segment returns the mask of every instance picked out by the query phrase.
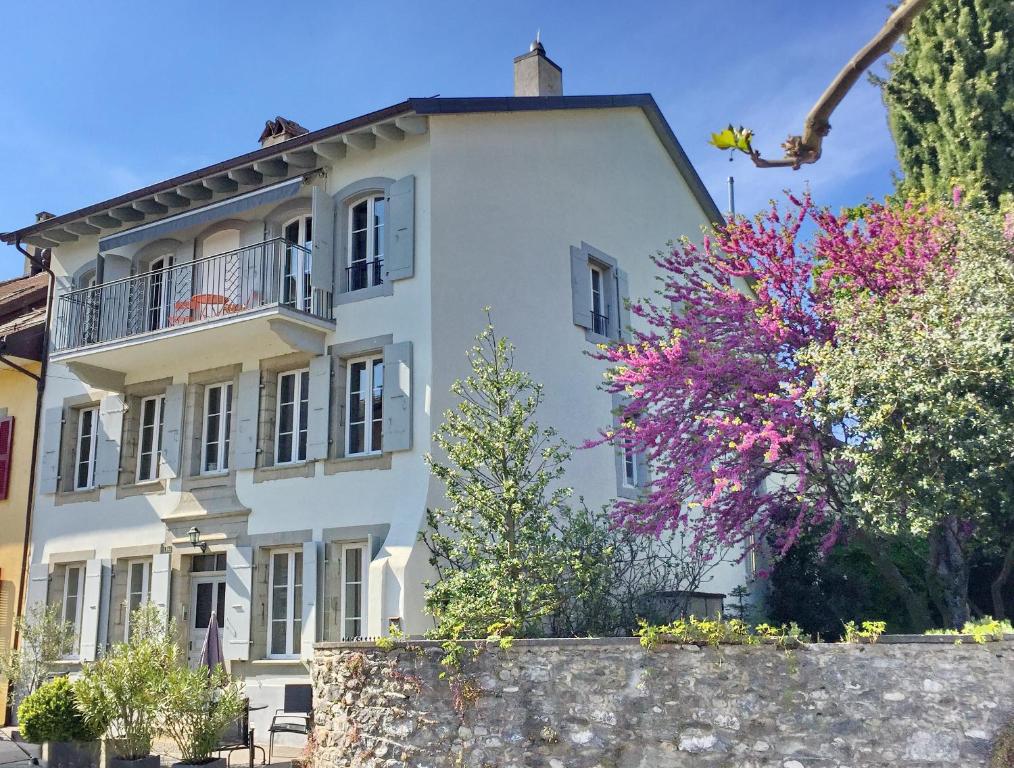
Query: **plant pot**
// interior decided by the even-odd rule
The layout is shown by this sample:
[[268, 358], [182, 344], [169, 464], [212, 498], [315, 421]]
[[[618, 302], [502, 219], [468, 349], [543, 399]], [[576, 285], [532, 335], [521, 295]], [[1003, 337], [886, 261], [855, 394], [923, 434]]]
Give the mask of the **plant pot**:
[[101, 741], [89, 741], [87, 742], [43, 742], [41, 758], [43, 763], [50, 768], [94, 768], [100, 764], [101, 748]]
[[222, 757], [212, 759], [210, 762], [196, 764], [192, 763], [177, 762], [172, 765], [172, 768], [227, 768], [227, 758]]
[[160, 768], [160, 757], [157, 755], [149, 755], [144, 757], [133, 759], [127, 759], [115, 757], [110, 757], [107, 762], [107, 768]]

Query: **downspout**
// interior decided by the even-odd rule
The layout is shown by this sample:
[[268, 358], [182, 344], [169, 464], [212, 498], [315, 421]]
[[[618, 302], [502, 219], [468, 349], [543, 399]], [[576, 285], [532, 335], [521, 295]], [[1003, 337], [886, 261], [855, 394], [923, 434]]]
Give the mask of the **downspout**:
[[[36, 381], [37, 392], [26, 512], [25, 531], [20, 579], [18, 607], [17, 616], [24, 616], [23, 608], [26, 595], [26, 581], [29, 570], [28, 560], [31, 538], [32, 514], [35, 499], [36, 477], [43, 397], [48, 366], [51, 318], [56, 277], [50, 266], [37, 256], [27, 251], [22, 245], [20, 237], [15, 241], [15, 248], [37, 267], [48, 274], [48, 284], [45, 319], [42, 341], [42, 351], [40, 363], [40, 373], [36, 375], [20, 366], [14, 365], [0, 355], [0, 359]], [[17, 649], [20, 639], [16, 621], [13, 647]]]

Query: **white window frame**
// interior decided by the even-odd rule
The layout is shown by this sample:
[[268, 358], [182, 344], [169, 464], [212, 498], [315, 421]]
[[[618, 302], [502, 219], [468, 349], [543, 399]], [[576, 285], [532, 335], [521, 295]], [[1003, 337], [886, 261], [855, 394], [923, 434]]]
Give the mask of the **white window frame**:
[[[130, 636], [130, 621], [132, 612], [131, 605], [131, 597], [136, 591], [142, 596], [138, 606], [139, 607], [150, 601], [150, 591], [151, 561], [146, 559], [134, 559], [126, 561], [127, 576], [126, 585], [124, 632], [124, 642], [129, 642]], [[140, 590], [135, 589], [134, 578], [134, 567], [138, 565], [142, 566]]]
[[[595, 333], [599, 332], [598, 327], [599, 317], [604, 318], [605, 327], [602, 335], [609, 336], [609, 322], [607, 296], [607, 282], [609, 270], [594, 262], [589, 262], [590, 291], [592, 320], [592, 329]], [[596, 278], [598, 278], [598, 284], [596, 287]]]
[[[85, 568], [83, 564], [67, 564], [64, 569], [64, 576], [61, 609], [61, 618], [65, 621], [69, 621], [73, 624], [74, 632], [73, 645], [66, 658], [78, 658], [80, 651], [80, 646], [83, 610]], [[69, 575], [72, 570], [77, 571], [77, 586], [75, 614], [72, 618], [67, 618], [67, 602], [69, 591]]]
[[[91, 406], [77, 410], [77, 437], [75, 445], [73, 470], [74, 490], [87, 490], [95, 487], [95, 479], [97, 440], [99, 428], [99, 406]], [[88, 466], [86, 474], [86, 481], [83, 485], [79, 481], [82, 462], [81, 457], [84, 438], [85, 413], [91, 413], [91, 431], [88, 437]]]
[[[373, 381], [377, 364], [384, 365], [383, 357], [379, 354], [373, 354], [348, 360], [346, 366], [347, 370], [346, 379], [346, 401], [344, 405], [346, 410], [345, 443], [345, 457], [378, 455], [382, 453], [383, 436], [381, 433], [381, 446], [373, 446], [373, 423], [372, 402], [374, 386]], [[367, 377], [369, 393], [364, 410], [364, 420], [361, 422], [364, 426], [363, 450], [355, 453], [351, 452], [352, 412], [351, 405], [353, 392], [352, 385], [353, 367], [358, 363], [367, 363]], [[383, 370], [382, 368], [380, 393], [381, 401], [381, 431], [383, 428]]]
[[[338, 628], [338, 640], [356, 639], [346, 634], [346, 622], [352, 620], [360, 620], [360, 633], [357, 637], [365, 637], [367, 624], [368, 572], [369, 565], [368, 548], [368, 542], [346, 542], [341, 545], [340, 577], [339, 581], [340, 597], [340, 612]], [[355, 550], [360, 550], [361, 566], [361, 578], [359, 582], [361, 612], [361, 616], [347, 616], [347, 588], [350, 583], [346, 578], [348, 553]]]
[[145, 331], [151, 331], [158, 330], [166, 327], [171, 314], [170, 308], [172, 267], [174, 258], [171, 251], [151, 260], [147, 272], [147, 288], [145, 298]]
[[[348, 291], [363, 290], [383, 283], [383, 279], [374, 279], [378, 273], [382, 274], [382, 268], [385, 257], [385, 241], [388, 223], [388, 200], [383, 192], [375, 190], [357, 197], [348, 204], [348, 239], [347, 246], [349, 274], [348, 281]], [[353, 223], [354, 209], [364, 202], [367, 204], [366, 225], [367, 238], [365, 260], [353, 261], [353, 235], [364, 230], [355, 230]], [[366, 284], [356, 289], [352, 288], [352, 269], [356, 264], [366, 264]], [[384, 202], [383, 217], [378, 227], [374, 224], [376, 204], [378, 200]], [[381, 264], [374, 265], [378, 258]]]
[[[232, 395], [233, 386], [232, 382], [222, 382], [205, 386], [204, 391], [204, 408], [201, 429], [201, 457], [200, 474], [206, 475], [226, 474], [229, 470], [229, 452], [231, 448], [231, 441], [230, 437], [233, 400]], [[215, 468], [207, 468], [208, 439], [209, 405], [211, 392], [219, 388], [222, 393], [220, 398], [221, 410], [219, 414], [218, 432], [216, 436], [219, 449]]]
[[[296, 370], [288, 371], [278, 374], [276, 397], [275, 426], [275, 443], [274, 448], [276, 465], [296, 464], [306, 462], [306, 455], [299, 456], [300, 433], [308, 431], [308, 424], [303, 424], [300, 407], [303, 401], [307, 400], [307, 423], [309, 419], [309, 367]], [[292, 438], [290, 456], [285, 458], [280, 455], [281, 422], [282, 396], [282, 387], [283, 379], [288, 376], [294, 376], [293, 399]]]
[[637, 488], [640, 482], [638, 466], [639, 457], [638, 452], [626, 446], [623, 450], [623, 485], [627, 488]]
[[[296, 649], [295, 642], [299, 639], [301, 649], [302, 613], [301, 599], [298, 603], [295, 599], [295, 561], [297, 557], [302, 559], [303, 551], [299, 548], [268, 549], [269, 563], [268, 586], [269, 592], [267, 598], [268, 610], [266, 658], [277, 659], [299, 658], [300, 651]], [[285, 653], [274, 653], [272, 648], [274, 616], [275, 564], [276, 555], [287, 555], [286, 562], [287, 573], [286, 590], [286, 615], [284, 619], [286, 630]], [[300, 623], [300, 632], [295, 632], [295, 621], [298, 616]], [[301, 590], [305, 587], [301, 580], [300, 585]]]
[[[282, 270], [283, 290], [287, 280], [294, 279], [295, 285], [295, 296], [285, 297], [285, 288], [282, 298], [291, 299], [291, 304], [298, 309], [309, 312], [312, 308], [313, 291], [310, 282], [313, 221], [311, 213], [302, 213], [287, 220], [282, 226], [282, 235], [284, 239], [287, 229], [294, 223], [298, 223], [298, 233], [296, 241], [288, 241], [307, 250], [293, 249], [292, 271], [286, 272], [286, 265], [283, 260]], [[309, 239], [306, 235], [308, 222], [311, 235]]]
[[[137, 455], [135, 482], [139, 484], [150, 482], [157, 482], [161, 476], [161, 465], [163, 445], [165, 394], [142, 398], [140, 402]], [[144, 437], [146, 425], [144, 420], [145, 416], [146, 404], [153, 401], [155, 404], [153, 413], [154, 423], [150, 426], [152, 430], [152, 444], [150, 469], [148, 477], [142, 476], [142, 458], [145, 454], [144, 447]]]

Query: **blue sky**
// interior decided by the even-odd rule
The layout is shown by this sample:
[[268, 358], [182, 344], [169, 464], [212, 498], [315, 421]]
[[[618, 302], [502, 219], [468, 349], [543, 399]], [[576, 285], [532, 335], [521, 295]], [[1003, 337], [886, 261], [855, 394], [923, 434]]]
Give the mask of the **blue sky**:
[[[266, 119], [281, 114], [314, 129], [416, 96], [474, 96], [511, 95], [513, 57], [524, 52], [539, 27], [549, 56], [563, 67], [565, 94], [652, 92], [720, 207], [726, 208], [726, 176], [736, 176], [737, 210], [750, 213], [786, 188], [800, 190], [808, 183], [818, 201], [837, 207], [889, 192], [896, 161], [878, 91], [862, 80], [834, 115], [821, 162], [800, 170], [756, 170], [744, 156], [732, 161], [706, 144], [709, 133], [733, 122], [754, 128], [761, 153], [775, 157], [786, 134], [800, 132], [804, 115], [843, 63], [879, 28], [888, 13], [885, 0], [723, 0], [643, 1], [639, 3], [517, 1], [510, 3], [389, 0], [385, 3], [176, 0], [171, 3], [61, 2], [6, 3], [3, 26], [19, 33], [9, 38], [0, 75], [0, 98], [6, 118], [0, 141], [5, 170], [0, 179], [0, 232], [28, 225], [40, 209], [59, 214], [251, 150]], [[14, 249], [0, 245], [0, 279], [17, 274], [22, 262]]]

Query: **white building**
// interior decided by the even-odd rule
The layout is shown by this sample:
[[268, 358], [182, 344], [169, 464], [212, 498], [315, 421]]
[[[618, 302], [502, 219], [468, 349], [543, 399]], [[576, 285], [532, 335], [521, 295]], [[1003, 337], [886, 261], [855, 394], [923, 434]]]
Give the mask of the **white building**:
[[[465, 351], [485, 322], [482, 307], [491, 304], [498, 329], [517, 344], [520, 365], [546, 386], [542, 419], [576, 445], [610, 423], [613, 401], [598, 388], [604, 366], [587, 355], [594, 343], [620, 337], [630, 320], [622, 298], [651, 295], [657, 284], [650, 256], [679, 234], [696, 235], [720, 214], [650, 95], [561, 96], [561, 71], [536, 47], [515, 61], [515, 98], [417, 98], [313, 132], [281, 118], [269, 123], [258, 150], [10, 233], [2, 239], [50, 248], [60, 287], [54, 310], [27, 601], [56, 601], [80, 629], [79, 661], [126, 636], [130, 608], [149, 598], [176, 616], [194, 655], [199, 653], [211, 611], [217, 611], [231, 670], [245, 678], [253, 703], [278, 707], [282, 683], [306, 678], [302, 662], [315, 640], [382, 634], [393, 620], [412, 634], [431, 626], [420, 608], [429, 565], [418, 536], [428, 505], [440, 504], [441, 490], [422, 460], [442, 413], [453, 405], [449, 384], [466, 372]], [[604, 446], [575, 452], [567, 479], [591, 505], [636, 492], [645, 470]], [[727, 566], [707, 587], [724, 594], [741, 580], [742, 566]]]

